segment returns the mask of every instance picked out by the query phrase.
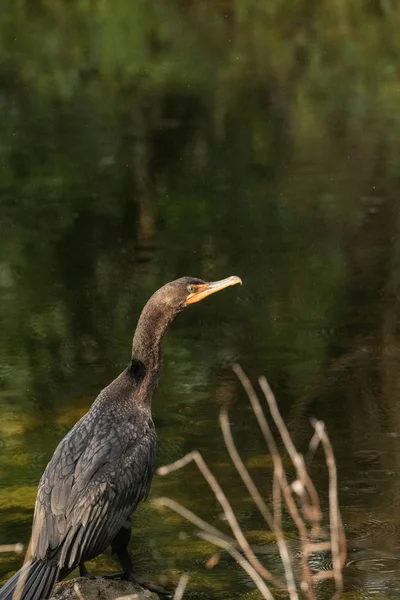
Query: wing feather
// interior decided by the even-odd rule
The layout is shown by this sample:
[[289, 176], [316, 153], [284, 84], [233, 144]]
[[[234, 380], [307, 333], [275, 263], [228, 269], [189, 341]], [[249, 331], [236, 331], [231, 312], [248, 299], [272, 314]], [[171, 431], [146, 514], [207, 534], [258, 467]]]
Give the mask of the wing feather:
[[81, 432], [86, 426], [81, 420], [58, 446], [40, 481], [36, 503], [32, 539], [32, 555], [44, 561], [51, 557], [56, 558], [59, 566], [71, 569], [84, 560], [88, 560], [105, 550], [141, 500], [145, 499], [149, 490], [155, 461], [156, 441], [154, 429], [151, 421], [139, 434], [136, 427], [134, 436], [124, 436], [110, 426], [110, 422], [97, 424], [96, 431], [86, 430], [86, 436]]

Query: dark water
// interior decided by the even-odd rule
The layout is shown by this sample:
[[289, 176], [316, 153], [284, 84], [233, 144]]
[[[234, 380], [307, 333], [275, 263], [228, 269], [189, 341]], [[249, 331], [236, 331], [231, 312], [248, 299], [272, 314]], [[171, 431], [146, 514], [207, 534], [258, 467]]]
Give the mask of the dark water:
[[[389, 20], [381, 11], [355, 12], [351, 21], [321, 12], [319, 24], [332, 17], [337, 27], [315, 39], [313, 31], [299, 26], [313, 18], [305, 1], [284, 18], [302, 31], [303, 42], [296, 42], [274, 12], [267, 24], [260, 19], [258, 2], [248, 14], [229, 4], [201, 8], [124, 2], [113, 5], [78, 2], [75, 9], [60, 1], [52, 7], [38, 1], [35, 12], [23, 2], [8, 6], [0, 21], [2, 33], [0, 144], [0, 380], [1, 434], [0, 543], [28, 542], [37, 482], [58, 441], [87, 409], [97, 394], [128, 362], [135, 323], [145, 301], [162, 283], [186, 274], [210, 280], [238, 274], [244, 287], [230, 289], [182, 313], [166, 338], [164, 372], [154, 404], [154, 417], [160, 440], [160, 465], [178, 458], [194, 448], [200, 450], [227, 493], [252, 544], [269, 542], [267, 531], [230, 464], [217, 423], [220, 405], [229, 402], [233, 430], [240, 450], [268, 498], [271, 473], [263, 442], [246, 398], [230, 367], [239, 361], [255, 382], [260, 373], [267, 375], [297, 447], [304, 452], [311, 435], [309, 420], [313, 415], [325, 421], [337, 458], [341, 513], [352, 548], [344, 574], [347, 598], [398, 598], [400, 594], [400, 215], [398, 194], [399, 144], [395, 60]], [[163, 573], [176, 582], [180, 571], [192, 574], [186, 598], [252, 597], [252, 583], [225, 555], [212, 571], [204, 567], [214, 549], [196, 537], [194, 528], [172, 514], [158, 512], [152, 501], [162, 494], [175, 498], [218, 527], [225, 527], [220, 509], [200, 474], [192, 465], [173, 475], [155, 478], [150, 500], [137, 511], [131, 547], [141, 571], [154, 578]], [[315, 458], [312, 475], [327, 509], [326, 474], [321, 456]], [[4, 554], [0, 560], [2, 578], [20, 565], [20, 558]], [[91, 566], [98, 573], [114, 568], [113, 559], [105, 555]], [[330, 48], [331, 60], [315, 59]], [[386, 35], [387, 47], [372, 41]], [[262, 46], [264, 27], [271, 45]], [[267, 562], [272, 569], [278, 560], [273, 554]]]

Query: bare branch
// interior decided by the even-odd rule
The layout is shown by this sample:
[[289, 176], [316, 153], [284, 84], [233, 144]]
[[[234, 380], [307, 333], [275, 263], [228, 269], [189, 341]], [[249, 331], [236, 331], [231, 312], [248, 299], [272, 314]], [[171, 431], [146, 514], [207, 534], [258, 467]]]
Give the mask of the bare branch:
[[297, 451], [294, 445], [288, 430], [280, 414], [275, 397], [265, 377], [259, 377], [259, 383], [267, 401], [271, 415], [276, 425], [286, 449], [296, 469], [297, 477], [302, 483], [310, 498], [311, 506], [306, 501], [306, 499], [303, 495], [302, 500], [306, 503], [304, 507], [304, 514], [313, 524], [314, 528], [318, 530], [322, 519], [318, 494], [307, 472], [303, 457]]
[[207, 534], [199, 533], [198, 536], [207, 541], [225, 549], [238, 563], [247, 573], [252, 578], [263, 597], [268, 600], [274, 600], [272, 594], [267, 585], [250, 563], [231, 545], [217, 537]]
[[265, 579], [273, 581], [275, 578], [258, 560], [250, 546], [238, 522], [231, 506], [221, 487], [215, 477], [206, 464], [199, 451], [193, 451], [172, 464], [157, 469], [159, 474], [164, 475], [181, 468], [187, 464], [192, 460], [196, 463], [199, 469], [210, 486], [222, 508], [225, 516], [240, 547], [249, 561], [260, 575]]
[[220, 538], [236, 547], [240, 548], [236, 541], [228, 536], [199, 517], [181, 504], [167, 497], [160, 497], [153, 502], [157, 506], [166, 507], [181, 515], [187, 520], [205, 532]]
[[75, 593], [78, 598], [78, 600], [84, 600], [84, 598], [80, 590], [79, 584], [76, 581], [73, 586], [74, 588]]
[[14, 552], [20, 555], [23, 551], [24, 547], [22, 543], [18, 543], [14, 544], [10, 544], [0, 545], [0, 553], [3, 553]]
[[[335, 600], [339, 597], [343, 588], [342, 573], [346, 555], [346, 543], [338, 503], [336, 466], [331, 445], [322, 422], [314, 421], [314, 433], [308, 448], [313, 455], [320, 444], [323, 449], [329, 476], [329, 517], [330, 539], [321, 537], [322, 516], [318, 494], [308, 472], [303, 456], [297, 452], [286, 426], [281, 416], [274, 396], [265, 378], [259, 378], [260, 386], [266, 398], [270, 412], [286, 450], [296, 471], [296, 479], [289, 484], [283, 465], [282, 458], [258, 397], [250, 381], [239, 365], [234, 365], [233, 369], [246, 392], [273, 461], [272, 499], [273, 509], [272, 514], [239, 454], [233, 438], [227, 408], [222, 408], [220, 414], [220, 424], [225, 443], [232, 462], [245, 485], [250, 495], [277, 541], [287, 585], [274, 576], [258, 561], [239, 524], [229, 501], [199, 452], [193, 451], [174, 463], [160, 468], [157, 473], [163, 475], [179, 469], [194, 460], [221, 506], [235, 538], [228, 536], [202, 519], [180, 504], [168, 498], [160, 498], [155, 502], [160, 506], [165, 506], [181, 515], [200, 529], [198, 536], [226, 550], [251, 577], [264, 598], [274, 600], [265, 580], [269, 581], [275, 586], [288, 591], [290, 600], [300, 600], [293, 570], [293, 557], [282, 530], [282, 514], [284, 506], [298, 530], [301, 549], [301, 581], [297, 584], [310, 600], [316, 600], [315, 582], [334, 578], [336, 587]], [[312, 573], [309, 562], [310, 553], [332, 551], [332, 570]]]
[[[293, 497], [291, 488], [287, 481], [282, 462], [278, 449], [256, 393], [249, 379], [239, 365], [234, 365], [233, 368], [247, 394], [272, 458], [274, 467], [274, 482], [278, 483], [283, 495], [288, 510], [300, 534], [300, 539], [305, 541], [309, 538], [307, 528], [300, 514]], [[310, 600], [315, 600], [315, 592], [313, 584], [312, 576], [308, 561], [308, 555], [302, 552], [302, 569], [303, 581], [301, 585], [302, 589], [306, 589]], [[277, 490], [275, 484], [273, 489], [274, 493], [274, 517], [276, 520], [276, 512], [281, 512], [280, 501], [280, 495]], [[277, 521], [280, 527], [280, 515]]]
[[[236, 448], [232, 435], [226, 407], [222, 407], [220, 414], [220, 424], [226, 446], [232, 461], [255, 503], [271, 530], [276, 536], [279, 549], [284, 567], [285, 574], [289, 595], [292, 600], [298, 600], [298, 596], [293, 571], [291, 565], [291, 559], [289, 551], [279, 523], [272, 516], [267, 506], [243, 462]], [[284, 586], [279, 582], [280, 587]]]
[[236, 448], [232, 435], [229, 421], [227, 408], [223, 407], [220, 412], [220, 424], [226, 446], [232, 461], [235, 467], [247, 488], [256, 505], [270, 528], [273, 532], [275, 525], [274, 520], [268, 508], [249, 473], [242, 460]]
[[189, 576], [188, 574], [182, 574], [180, 578], [179, 582], [174, 595], [173, 600], [182, 600], [183, 596], [185, 590], [190, 577]]
[[332, 447], [323, 422], [314, 420], [313, 424], [316, 432], [320, 438], [324, 450], [329, 476], [329, 510], [330, 528], [333, 571], [336, 587], [336, 596], [339, 596], [343, 588], [342, 569], [345, 563], [346, 557], [346, 544], [338, 502], [337, 477], [337, 471]]

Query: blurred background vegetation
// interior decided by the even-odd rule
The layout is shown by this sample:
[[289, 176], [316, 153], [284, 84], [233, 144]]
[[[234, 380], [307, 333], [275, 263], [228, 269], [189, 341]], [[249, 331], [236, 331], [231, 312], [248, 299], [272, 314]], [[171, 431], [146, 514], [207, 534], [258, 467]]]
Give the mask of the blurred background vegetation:
[[[396, 554], [398, 547], [400, 385], [399, 354], [400, 219], [398, 192], [400, 169], [400, 6], [396, 0], [197, 0], [4, 0], [0, 16], [0, 443], [0, 542], [27, 541], [37, 482], [57, 442], [91, 403], [97, 392], [125, 366], [138, 313], [149, 295], [163, 282], [187, 274], [215, 280], [235, 273], [243, 277], [244, 289], [227, 292], [180, 317], [166, 343], [166, 364], [154, 414], [160, 437], [162, 463], [195, 448], [201, 449], [237, 503], [240, 517], [259, 543], [261, 525], [227, 465], [216, 423], [219, 402], [230, 402], [244, 452], [262, 482], [263, 444], [253, 433], [252, 417], [229, 368], [236, 359], [254, 375], [268, 375], [299, 447], [309, 438], [308, 417], [312, 414], [325, 419], [336, 449], [341, 479], [341, 500], [347, 525], [374, 533], [367, 549], [384, 543], [384, 551]], [[149, 504], [138, 516], [138, 551], [144, 570], [187, 569], [197, 572], [189, 595], [226, 598], [226, 593], [244, 595], [250, 587], [229, 562], [205, 577], [204, 562], [212, 548], [176, 534], [185, 528], [178, 520], [157, 517]], [[202, 501], [207, 489], [193, 471], [188, 480], [176, 477], [154, 483], [154, 494], [168, 492], [212, 520], [220, 518], [215, 504]], [[379, 579], [370, 563], [348, 578], [348, 588], [365, 597], [374, 592], [398, 598], [400, 568]], [[3, 575], [18, 567], [18, 557], [1, 558]]]

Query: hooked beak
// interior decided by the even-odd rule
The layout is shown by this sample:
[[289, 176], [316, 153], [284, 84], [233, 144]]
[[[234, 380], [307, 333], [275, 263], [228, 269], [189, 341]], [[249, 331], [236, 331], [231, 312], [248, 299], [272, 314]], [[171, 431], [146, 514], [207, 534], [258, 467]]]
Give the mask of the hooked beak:
[[192, 304], [202, 300], [210, 295], [226, 288], [240, 283], [242, 286], [242, 279], [236, 276], [232, 276], [225, 279], [219, 281], [196, 285], [195, 287], [195, 291], [189, 294], [186, 299], [186, 304]]

